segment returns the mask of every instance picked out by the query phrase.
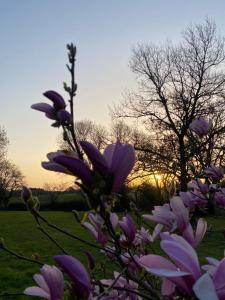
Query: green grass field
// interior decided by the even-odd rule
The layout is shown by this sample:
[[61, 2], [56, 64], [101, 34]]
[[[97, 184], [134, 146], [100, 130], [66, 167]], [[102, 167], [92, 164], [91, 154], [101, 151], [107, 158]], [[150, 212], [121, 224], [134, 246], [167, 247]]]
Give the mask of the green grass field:
[[[37, 228], [29, 212], [0, 212], [0, 237], [4, 238], [6, 246], [11, 250], [30, 258], [36, 253], [40, 256], [40, 260], [46, 263], [53, 264], [52, 256], [60, 253], [60, 250], [46, 237]], [[32, 275], [39, 270], [38, 266], [28, 262], [25, 262], [13, 257], [0, 249], [0, 262], [1, 266], [0, 279], [0, 294], [6, 292], [20, 292], [28, 286], [33, 285]], [[200, 259], [203, 264], [205, 261], [204, 256], [212, 256], [221, 259], [225, 248], [225, 240], [221, 231], [225, 229], [225, 221], [224, 217], [218, 217], [216, 218], [208, 218], [208, 224], [212, 225], [212, 229], [206, 236], [199, 248]], [[43, 216], [53, 223], [61, 227], [74, 234], [91, 241], [90, 237], [76, 222], [72, 213], [56, 212], [42, 212]], [[84, 263], [86, 263], [86, 256], [82, 253], [90, 248], [81, 243], [66, 237], [62, 234], [48, 229], [57, 241], [62, 244], [66, 251], [80, 259]], [[108, 261], [100, 254], [95, 250], [91, 251], [98, 257], [102, 265], [106, 264], [106, 268], [109, 274], [112, 270], [109, 266]]]

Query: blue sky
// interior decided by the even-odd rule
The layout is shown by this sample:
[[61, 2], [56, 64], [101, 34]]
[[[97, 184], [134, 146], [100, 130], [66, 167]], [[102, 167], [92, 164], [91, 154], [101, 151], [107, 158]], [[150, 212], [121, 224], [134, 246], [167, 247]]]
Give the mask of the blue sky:
[[138, 43], [147, 42], [161, 43], [167, 39], [177, 42], [180, 38], [180, 32], [191, 23], [202, 23], [207, 15], [214, 20], [220, 33], [225, 36], [225, 1], [191, 0], [187, 1], [179, 0], [142, 0], [138, 1], [130, 0], [62, 0], [0, 0], [0, 89], [1, 93], [0, 102], [0, 125], [6, 128], [10, 141], [9, 156], [22, 170], [26, 176], [28, 184], [39, 186], [49, 181], [54, 182], [58, 177], [40, 168], [40, 162], [45, 159], [45, 153], [55, 150], [58, 131], [50, 127], [50, 123], [42, 114], [29, 109], [32, 103], [45, 101], [41, 93], [51, 88], [63, 93], [62, 82], [68, 80], [68, 75], [65, 69], [66, 57], [65, 44], [73, 41], [78, 46], [77, 65], [77, 72], [78, 94], [76, 100], [75, 114], [77, 119], [91, 119], [103, 125], [110, 123], [109, 106], [119, 101], [125, 91], [133, 88], [135, 84], [134, 76], [129, 69], [128, 63], [131, 55], [131, 48]]

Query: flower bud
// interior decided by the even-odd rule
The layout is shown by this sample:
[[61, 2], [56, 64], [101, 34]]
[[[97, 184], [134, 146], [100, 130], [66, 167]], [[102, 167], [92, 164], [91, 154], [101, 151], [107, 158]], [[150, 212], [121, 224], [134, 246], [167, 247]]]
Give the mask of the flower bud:
[[4, 248], [5, 246], [5, 242], [3, 238], [0, 238], [0, 248]]

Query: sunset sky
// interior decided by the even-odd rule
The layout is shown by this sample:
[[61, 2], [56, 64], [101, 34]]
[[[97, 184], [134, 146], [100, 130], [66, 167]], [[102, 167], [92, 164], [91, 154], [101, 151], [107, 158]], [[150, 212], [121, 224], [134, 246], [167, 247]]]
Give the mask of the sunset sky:
[[65, 45], [69, 42], [74, 42], [78, 47], [76, 79], [78, 84], [78, 93], [75, 106], [75, 116], [77, 120], [90, 119], [102, 125], [110, 124], [109, 106], [119, 101], [125, 91], [132, 89], [135, 85], [135, 79], [128, 66], [131, 50], [137, 43], [150, 42], [159, 43], [169, 39], [175, 42], [179, 41], [181, 31], [191, 23], [202, 23], [207, 16], [215, 21], [220, 34], [225, 36], [225, 1], [199, 0], [139, 0], [65, 0], [61, 1], [53, 0], [0, 0], [0, 105], [0, 125], [6, 129], [10, 142], [8, 157], [23, 171], [27, 182], [32, 187], [63, 180], [53, 173], [43, 170], [40, 165], [47, 153], [56, 149], [56, 141], [59, 131], [50, 126], [51, 122], [41, 114], [29, 108], [33, 103], [46, 101], [41, 93], [52, 88], [65, 96], [62, 87], [62, 82], [69, 79], [65, 66], [67, 60]]

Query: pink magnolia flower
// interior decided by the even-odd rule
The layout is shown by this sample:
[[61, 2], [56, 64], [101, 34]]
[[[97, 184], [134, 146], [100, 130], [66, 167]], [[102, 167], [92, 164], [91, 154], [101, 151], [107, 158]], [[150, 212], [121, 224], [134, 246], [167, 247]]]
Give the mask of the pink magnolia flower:
[[181, 237], [177, 235], [162, 234], [161, 247], [171, 260], [171, 261], [161, 256], [151, 254], [143, 256], [139, 259], [139, 263], [144, 267], [146, 271], [156, 275], [162, 277], [163, 281], [161, 291], [162, 295], [171, 296], [175, 291], [175, 289], [178, 289], [180, 293], [190, 296], [194, 295], [192, 288], [195, 283], [201, 275], [201, 271], [197, 255], [195, 251], [187, 241]]
[[31, 296], [35, 296], [50, 300], [63, 300], [64, 288], [64, 281], [62, 272], [56, 267], [54, 266], [45, 265], [40, 269], [41, 273], [42, 274], [35, 274], [33, 277], [38, 286], [30, 287], [25, 289], [24, 294]]
[[217, 167], [213, 165], [210, 165], [209, 167], [204, 170], [204, 173], [214, 181], [217, 181], [223, 178], [224, 174], [224, 171], [222, 167]]
[[151, 243], [149, 242], [154, 242], [155, 240], [159, 235], [163, 227], [163, 225], [161, 224], [157, 224], [154, 229], [152, 234], [150, 234], [149, 230], [144, 228], [142, 225], [141, 229], [136, 232], [136, 235], [134, 240], [133, 243], [136, 246]]
[[200, 277], [193, 287], [193, 289], [197, 297], [201, 300], [209, 299], [216, 300], [224, 300], [225, 298], [225, 279], [224, 281], [225, 275], [225, 258], [224, 258], [220, 261], [217, 260], [212, 258], [208, 258], [208, 260], [211, 266], [211, 268], [210, 269], [208, 264], [208, 266], [207, 273]]
[[188, 211], [185, 207], [180, 197], [175, 196], [170, 199], [170, 204], [165, 204], [162, 206], [155, 206], [153, 212], [152, 210], [153, 215], [143, 215], [143, 217], [147, 220], [151, 220], [156, 222], [165, 226], [167, 230], [172, 231], [176, 230], [176, 229], [181, 232], [186, 228], [189, 223], [189, 216]]
[[189, 192], [180, 192], [179, 194], [183, 202], [188, 208], [193, 209], [197, 206], [197, 207], [201, 208], [205, 208], [207, 205], [208, 201], [207, 201], [205, 196], [197, 190], [196, 190], [192, 192], [188, 191]]
[[63, 152], [48, 157], [50, 161], [48, 162], [42, 163], [42, 166], [47, 169], [56, 172], [62, 172], [71, 174], [80, 178], [85, 185], [89, 186], [94, 183], [94, 171], [101, 175], [106, 182], [107, 190], [105, 193], [114, 193], [118, 192], [121, 186], [124, 182], [131, 171], [134, 165], [135, 161], [135, 153], [134, 149], [131, 145], [127, 144], [121, 144], [119, 141], [115, 144], [111, 144], [106, 147], [103, 154], [93, 145], [86, 141], [80, 141], [80, 145], [92, 164], [92, 169], [82, 160], [76, 157], [62, 153]]
[[206, 184], [202, 183], [202, 181], [201, 180], [197, 178], [196, 180], [191, 180], [188, 184], [188, 188], [192, 190], [193, 190], [194, 194], [196, 192], [199, 194], [200, 193], [204, 195], [208, 193], [209, 191], [209, 186]]
[[194, 132], [201, 137], [208, 134], [210, 130], [212, 127], [212, 122], [211, 120], [207, 121], [205, 118], [201, 117], [191, 122], [191, 124], [189, 126], [190, 129]]
[[104, 231], [103, 230], [104, 221], [100, 215], [98, 214], [89, 213], [88, 216], [89, 219], [91, 223], [87, 222], [82, 222], [81, 225], [88, 230], [96, 241], [98, 243], [104, 245], [106, 244], [108, 240], [108, 236], [106, 232]]
[[34, 104], [31, 107], [31, 108], [45, 113], [46, 117], [50, 119], [57, 121], [51, 125], [54, 126], [67, 125], [71, 123], [72, 119], [71, 114], [65, 110], [66, 105], [64, 100], [62, 96], [56, 92], [54, 91], [48, 91], [44, 93], [44, 96], [51, 100], [53, 104], [52, 106], [48, 104], [44, 103], [40, 103]]

